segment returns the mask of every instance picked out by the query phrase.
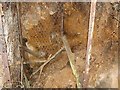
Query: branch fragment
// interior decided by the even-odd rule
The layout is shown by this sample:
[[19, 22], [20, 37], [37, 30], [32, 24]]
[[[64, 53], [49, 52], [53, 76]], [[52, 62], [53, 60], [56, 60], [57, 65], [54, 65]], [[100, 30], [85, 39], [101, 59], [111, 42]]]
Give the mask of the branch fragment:
[[63, 47], [59, 50], [51, 57], [51, 54], [48, 58], [47, 61], [43, 64], [33, 73], [32, 74], [30, 77], [30, 78], [34, 75], [39, 71], [40, 71], [39, 78], [40, 78], [42, 72], [44, 67], [52, 60], [56, 58], [64, 49], [64, 47]]
[[88, 87], [89, 75], [90, 62], [91, 50], [92, 46], [92, 42], [94, 27], [94, 22], [95, 16], [96, 4], [97, 0], [91, 0], [91, 6], [90, 13], [89, 26], [88, 39], [87, 48], [86, 57], [85, 70], [83, 83], [83, 87], [86, 88]]
[[69, 44], [65, 35], [63, 37], [62, 35], [63, 44], [64, 42], [65, 49], [67, 53], [67, 54], [70, 64], [71, 67], [74, 75], [76, 79], [77, 87], [77, 88], [81, 88], [80, 77], [78, 71], [77, 73], [77, 69], [75, 65], [75, 57], [70, 48]]

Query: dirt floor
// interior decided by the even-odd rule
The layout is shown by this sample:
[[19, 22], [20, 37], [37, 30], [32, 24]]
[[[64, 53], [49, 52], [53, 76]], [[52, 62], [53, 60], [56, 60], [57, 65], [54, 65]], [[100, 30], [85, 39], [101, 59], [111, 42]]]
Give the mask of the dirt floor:
[[[64, 51], [60, 54], [53, 60], [48, 63], [43, 69], [40, 79], [39, 78], [39, 72], [34, 75], [31, 77], [29, 76], [33, 73], [43, 64], [39, 63], [35, 63], [33, 62], [45, 60], [51, 55], [53, 55], [64, 45], [62, 44], [60, 31], [61, 27], [61, 21], [62, 17], [61, 4], [59, 3], [21, 3], [20, 11], [21, 23], [23, 37], [25, 37], [27, 40], [26, 46], [31, 50], [35, 52], [40, 53], [41, 57], [40, 59], [37, 58], [30, 54], [26, 53], [25, 54], [25, 61], [31, 62], [33, 63], [28, 65], [24, 65], [25, 72], [27, 77], [28, 78], [30, 83], [30, 87], [54, 88], [71, 88], [76, 87], [76, 80], [72, 72], [68, 59], [66, 52]], [[95, 27], [93, 39], [92, 52], [90, 61], [90, 70], [89, 87], [94, 88], [94, 87], [101, 88], [117, 88], [118, 86], [118, 24], [119, 22], [117, 21], [118, 17], [118, 6], [120, 5], [120, 1], [119, 3], [97, 3], [95, 22]], [[90, 7], [90, 3], [82, 3], [78, 2], [80, 3], [64, 3], [64, 31], [73, 53], [75, 54], [75, 60], [77, 68], [78, 71], [80, 75], [81, 83], [82, 84], [85, 66], [85, 57], [86, 53], [87, 39], [89, 20]]]
[[[91, 65], [89, 83], [89, 87], [118, 87], [118, 81], [117, 83], [118, 75], [118, 64], [117, 66], [118, 60], [118, 21], [114, 19], [114, 17], [118, 18], [117, 17], [118, 12], [115, 6], [116, 4], [116, 6], [119, 4], [115, 3], [97, 3], [96, 15], [95, 22], [95, 26], [93, 43], [91, 61]], [[56, 3], [24, 3], [21, 5], [22, 19], [22, 24], [24, 29], [23, 34], [28, 40], [27, 44], [28, 48], [29, 48], [34, 51], [40, 51], [41, 55], [45, 55], [49, 56], [49, 54], [53, 54], [59, 50], [61, 46], [64, 46], [61, 44], [60, 35], [60, 30], [61, 16], [60, 5]], [[85, 66], [84, 62], [85, 62], [86, 47], [87, 39], [89, 17], [90, 3], [65, 3], [64, 6], [64, 30], [70, 45], [75, 55], [77, 68], [79, 72], [81, 80], [81, 84], [82, 83]], [[56, 59], [52, 61], [47, 65], [45, 67], [42, 73], [40, 80], [38, 80], [39, 73], [38, 73], [31, 78], [30, 81], [32, 87], [56, 88], [69, 88], [76, 87], [76, 82], [71, 70], [71, 68], [69, 64], [66, 52], [65, 51], [56, 58]], [[33, 68], [33, 72], [38, 69], [39, 64], [38, 64], [33, 65], [32, 63], [31, 67]], [[39, 60], [31, 55], [29, 55], [29, 60]]]

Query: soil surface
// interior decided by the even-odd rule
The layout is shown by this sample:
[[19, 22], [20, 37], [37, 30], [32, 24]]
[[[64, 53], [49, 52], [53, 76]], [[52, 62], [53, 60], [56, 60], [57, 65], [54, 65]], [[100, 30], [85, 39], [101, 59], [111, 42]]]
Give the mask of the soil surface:
[[[95, 27], [93, 41], [91, 60], [90, 70], [89, 87], [118, 87], [117, 79], [118, 77], [118, 69], [117, 65], [118, 61], [118, 21], [112, 18], [117, 18], [118, 10], [117, 12], [117, 7], [114, 6], [119, 4], [115, 3], [97, 3], [96, 14], [95, 23]], [[53, 54], [58, 51], [63, 44], [62, 43], [60, 38], [61, 16], [61, 4], [57, 3], [23, 3], [21, 7], [22, 17], [22, 23], [24, 30], [22, 35], [28, 39], [27, 45], [28, 47], [29, 48], [34, 51], [44, 53], [43, 56], [44, 54], [47, 58], [50, 54], [54, 55]], [[81, 84], [82, 83], [85, 66], [85, 61], [86, 47], [87, 41], [88, 25], [89, 21], [90, 3], [64, 3], [64, 30], [72, 50], [72, 51], [75, 55], [76, 61], [76, 65], [80, 75], [81, 80]], [[38, 80], [39, 72], [30, 79], [31, 85], [33, 87], [55, 88], [71, 88], [76, 87], [76, 82], [70, 66], [68, 60], [67, 55], [65, 51], [63, 51], [60, 55], [48, 64], [47, 64], [43, 70], [40, 80]], [[33, 68], [33, 73], [40, 65], [38, 64], [33, 65], [32, 63], [31, 67]], [[31, 55], [29, 55], [29, 60], [39, 60]]]
[[[30, 62], [31, 61], [32, 62], [46, 60], [50, 55], [54, 55], [63, 45], [62, 41], [61, 40], [61, 32], [60, 34], [62, 23], [62, 14], [63, 12], [64, 11], [64, 31], [71, 48], [73, 53], [75, 54], [75, 59], [78, 72], [80, 74], [81, 84], [82, 84], [85, 66], [85, 59], [87, 43], [87, 39], [89, 20], [90, 7], [90, 3], [65, 3], [64, 2], [63, 7], [61, 3], [21, 3], [20, 11], [22, 28], [23, 32], [23, 37], [27, 38], [27, 42], [26, 44], [29, 49], [35, 52], [40, 53], [41, 57], [40, 59], [37, 58], [30, 54], [26, 53], [26, 60]], [[115, 19], [118, 19], [118, 6], [120, 3], [97, 3], [95, 22], [95, 26], [91, 56], [90, 69], [89, 87], [110, 88], [117, 88], [118, 86], [118, 24], [119, 22]], [[53, 88], [71, 88], [76, 87], [76, 81], [71, 69], [66, 52], [64, 50], [62, 53], [58, 55], [55, 59], [49, 62], [43, 69], [40, 79], [38, 78], [39, 76], [39, 72], [34, 75], [30, 78], [30, 75], [36, 71], [41, 65], [41, 63], [33, 63], [28, 65], [29, 69], [28, 70], [27, 66], [23, 67], [29, 71], [31, 71], [26, 73], [26, 75], [29, 79], [30, 85], [32, 87]], [[62, 7], [63, 8], [65, 9], [62, 11]]]

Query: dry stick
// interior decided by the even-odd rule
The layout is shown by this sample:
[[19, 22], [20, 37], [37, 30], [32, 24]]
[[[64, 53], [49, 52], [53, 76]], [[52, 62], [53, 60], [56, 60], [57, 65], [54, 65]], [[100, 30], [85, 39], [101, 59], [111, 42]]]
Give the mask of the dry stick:
[[41, 54], [37, 52], [33, 51], [22, 45], [18, 46], [20, 47], [25, 51], [34, 56], [38, 58], [42, 58]]
[[61, 53], [64, 49], [64, 47], [63, 47], [55, 53], [52, 57], [49, 56], [47, 61], [42, 65], [33, 73], [32, 74], [30, 77], [30, 78], [34, 75], [39, 71], [40, 71], [39, 79], [41, 74], [41, 73], [44, 67], [52, 60]]
[[[22, 30], [21, 25], [20, 12], [20, 4], [19, 3], [15, 4], [17, 5], [17, 12], [18, 24], [19, 38], [21, 46], [23, 43], [23, 42], [22, 39], [23, 41], [22, 36]], [[23, 58], [24, 54], [23, 56], [24, 52], [22, 48], [20, 48], [20, 51], [21, 55], [20, 53], [21, 57], [21, 83], [23, 83], [23, 76], [24, 78], [23, 69], [23, 63], [24, 59]]]
[[75, 65], [75, 57], [71, 50], [67, 40], [66, 37], [67, 36], [62, 36], [63, 44], [64, 42], [65, 50], [66, 50], [69, 61], [74, 75], [76, 79], [77, 87], [77, 88], [81, 88], [80, 77], [78, 71], [77, 73], [77, 69]]
[[72, 71], [76, 79], [77, 87], [77, 88], [81, 88], [80, 77], [78, 71], [77, 73], [77, 69], [75, 65], [75, 57], [73, 53], [72, 52], [66, 37], [64, 34], [64, 17], [63, 4], [62, 6], [62, 20], [61, 33], [62, 37], [61, 37], [66, 51], [67, 53], [68, 58], [70, 63], [70, 65], [72, 69]]
[[[25, 78], [26, 87], [29, 88], [30, 87], [29, 82], [23, 70], [24, 58], [25, 54], [24, 56], [25, 52], [24, 54], [24, 48], [20, 48], [20, 51], [21, 55], [20, 53], [21, 57], [21, 83], [23, 83], [23, 78]], [[21, 16], [20, 11], [20, 5], [21, 4], [17, 3], [17, 11], [18, 25], [19, 35], [20, 45], [23, 46], [23, 41], [22, 32], [21, 23], [20, 14]]]
[[46, 65], [53, 59], [50, 59], [51, 55], [52, 54], [50, 54], [47, 60], [41, 67], [38, 79], [38, 82], [41, 76], [41, 72], [42, 74], [43, 69], [45, 66]]
[[39, 61], [26, 61], [22, 63], [24, 64], [28, 64], [39, 63], [44, 63], [48, 60], [41, 60], [43, 61], [37, 60]]
[[89, 77], [90, 61], [91, 52], [92, 42], [93, 34], [94, 26], [95, 12], [96, 8], [96, 4], [97, 0], [91, 0], [91, 6], [90, 13], [89, 26], [88, 40], [87, 46], [86, 59], [86, 63], [85, 70], [83, 83], [83, 87], [86, 88], [88, 87]]
[[[33, 51], [22, 45], [19, 45], [19, 47], [23, 49], [23, 50], [36, 57], [37, 58], [41, 59], [42, 57], [40, 53]], [[36, 61], [32, 61], [24, 60], [23, 64], [38, 63], [43, 63], [47, 61], [45, 60], [39, 61], [41, 60]], [[20, 60], [19, 57], [18, 59]]]
[[25, 76], [25, 72], [24, 75], [26, 88], [30, 88], [30, 84], [28, 79], [26, 75]]
[[[25, 58], [24, 60], [26, 60], [22, 63], [24, 64], [28, 64], [39, 63], [43, 63], [47, 61], [44, 59], [38, 60], [40, 59], [33, 61], [35, 60], [29, 61], [28, 62]], [[17, 63], [16, 61], [16, 65], [20, 65], [21, 63], [21, 61], [18, 61]], [[18, 60], [22, 60], [20, 58], [16, 56], [17, 61]]]

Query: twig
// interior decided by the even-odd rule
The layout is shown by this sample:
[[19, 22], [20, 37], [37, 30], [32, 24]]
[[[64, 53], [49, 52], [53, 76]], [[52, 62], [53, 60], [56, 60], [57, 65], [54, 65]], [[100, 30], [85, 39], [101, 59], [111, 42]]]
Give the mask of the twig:
[[38, 58], [42, 58], [42, 55], [40, 53], [33, 51], [22, 45], [19, 45], [19, 47], [23, 49], [25, 51], [34, 56]]
[[81, 88], [80, 77], [78, 72], [77, 71], [75, 64], [75, 57], [71, 50], [67, 40], [66, 37], [67, 36], [62, 36], [63, 44], [64, 42], [65, 50], [66, 50], [69, 61], [74, 75], [76, 79], [77, 87], [77, 88]]
[[[23, 44], [23, 40], [22, 33], [21, 23], [20, 14], [21, 16], [20, 11], [20, 4], [19, 3], [15, 4], [17, 5], [17, 12], [18, 26], [19, 35], [19, 39], [21, 46]], [[24, 58], [23, 60], [24, 54], [24, 52], [22, 48], [20, 48], [20, 52], [21, 60], [21, 83], [23, 83], [23, 75], [24, 77], [23, 70], [23, 64]]]
[[50, 59], [51, 55], [51, 53], [47, 60], [41, 67], [38, 79], [38, 82], [41, 76], [41, 72], [42, 74], [43, 68], [53, 59]]
[[26, 88], [30, 88], [30, 84], [28, 79], [26, 75], [25, 74], [24, 72], [25, 84]]
[[[25, 62], [24, 60], [23, 64], [28, 64], [39, 63], [43, 63], [47, 61], [44, 59], [32, 60], [33, 61], [29, 60], [29, 61], [25, 59], [24, 58]], [[21, 60], [20, 58], [16, 56], [16, 59], [19, 61], [15, 62], [16, 65], [20, 65], [21, 63], [20, 59]]]
[[40, 71], [39, 78], [40, 78], [41, 73], [44, 67], [52, 60], [60, 54], [64, 49], [64, 47], [63, 47], [58, 51], [51, 57], [49, 56], [47, 61], [42, 65], [33, 73], [32, 74], [30, 77], [30, 78], [34, 75], [39, 71]]
[[75, 57], [73, 53], [72, 52], [66, 37], [64, 33], [64, 14], [63, 3], [62, 6], [62, 21], [61, 25], [62, 23], [61, 29], [61, 33], [62, 37], [61, 37], [66, 51], [67, 53], [68, 58], [70, 63], [70, 65], [72, 69], [72, 71], [76, 79], [77, 87], [77, 88], [81, 88], [80, 77], [78, 71], [77, 73], [77, 69], [75, 65]]
[[89, 26], [88, 40], [87, 47], [86, 58], [86, 62], [85, 66], [86, 64], [85, 69], [84, 78], [83, 83], [83, 87], [86, 88], [88, 87], [89, 75], [90, 61], [91, 52], [92, 42], [93, 34], [94, 26], [95, 12], [96, 8], [96, 4], [97, 0], [91, 0], [91, 6], [90, 13]]
[[27, 64], [40, 63], [45, 63], [47, 61], [45, 60], [41, 60], [43, 61], [39, 60], [35, 61], [37, 60], [34, 61], [34, 60], [31, 61], [27, 61], [23, 62], [23, 64]]
[[49, 60], [49, 58], [51, 55], [48, 57], [48, 59], [45, 63], [40, 66], [30, 77], [30, 78], [34, 75], [39, 71], [40, 71], [39, 78], [37, 79], [39, 79], [43, 69], [45, 65], [49, 63], [51, 60], [50, 58]]

